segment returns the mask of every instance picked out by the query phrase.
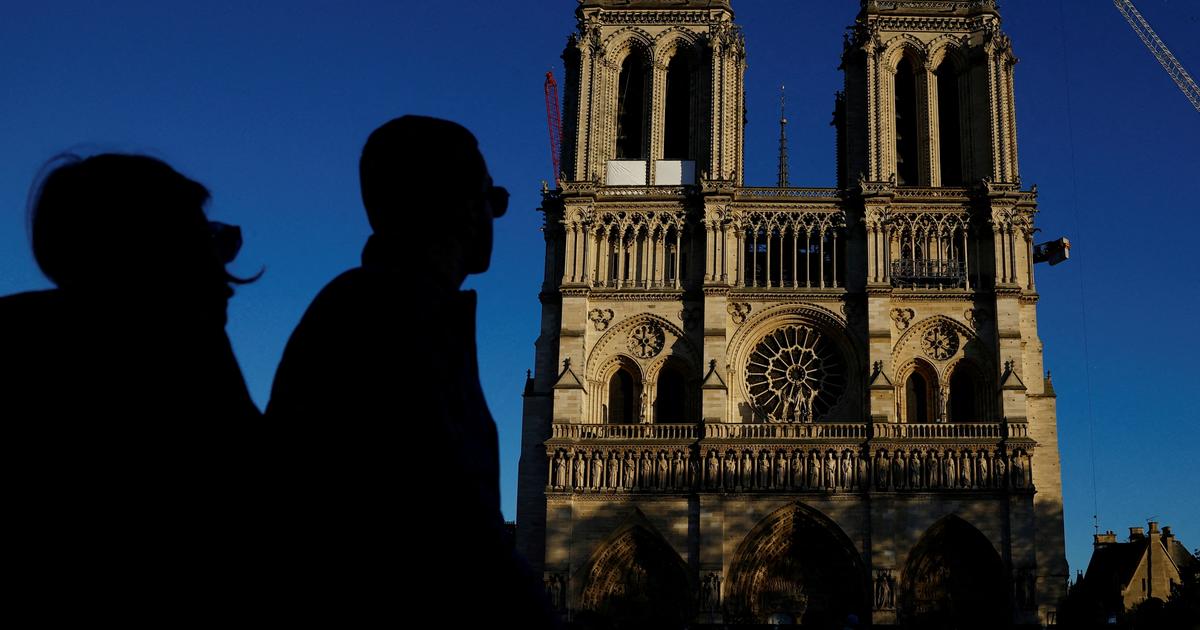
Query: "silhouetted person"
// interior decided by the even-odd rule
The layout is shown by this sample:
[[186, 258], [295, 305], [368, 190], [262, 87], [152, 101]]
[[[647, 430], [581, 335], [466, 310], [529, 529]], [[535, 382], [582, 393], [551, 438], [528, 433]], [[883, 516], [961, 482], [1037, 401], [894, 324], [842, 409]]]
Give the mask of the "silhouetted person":
[[58, 288], [0, 297], [0, 413], [6, 469], [6, 578], [20, 586], [5, 598], [50, 620], [63, 616], [128, 622], [169, 609], [174, 619], [195, 618], [198, 602], [217, 598], [210, 573], [228, 547], [227, 524], [238, 519], [227, 483], [236, 474], [236, 448], [260, 415], [250, 399], [224, 329], [232, 278], [224, 269], [241, 239], [230, 228], [208, 223], [203, 208], [210, 193], [158, 159], [135, 155], [104, 154], [82, 159], [70, 155], [49, 172], [35, 192], [30, 215], [33, 250], [39, 267]]
[[266, 419], [284, 436], [282, 450], [290, 454], [278, 485], [293, 488], [291, 520], [303, 524], [295, 533], [304, 551], [293, 570], [304, 593], [327, 598], [296, 602], [321, 614], [326, 608], [382, 611], [390, 621], [421, 614], [423, 619], [450, 627], [481, 622], [533, 629], [550, 625], [543, 586], [514, 555], [500, 512], [497, 432], [480, 387], [475, 346], [475, 293], [459, 290], [466, 276], [488, 270], [492, 247], [492, 221], [506, 212], [508, 192], [493, 185], [473, 134], [457, 124], [427, 117], [405, 116], [381, 125], [368, 139], [359, 162], [362, 197], [373, 233], [363, 250], [362, 265], [339, 275], [317, 295], [290, 339], [276, 376]]

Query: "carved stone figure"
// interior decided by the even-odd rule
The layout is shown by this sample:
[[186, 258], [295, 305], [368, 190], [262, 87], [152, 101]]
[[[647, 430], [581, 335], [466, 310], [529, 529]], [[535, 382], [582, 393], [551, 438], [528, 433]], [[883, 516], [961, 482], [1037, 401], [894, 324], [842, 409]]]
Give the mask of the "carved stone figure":
[[672, 487], [675, 489], [685, 489], [685, 463], [681, 452], [676, 451], [675, 456], [672, 462]]
[[603, 486], [603, 481], [604, 463], [602, 458], [602, 454], [594, 451], [590, 465], [590, 487], [597, 490]]
[[1023, 460], [1023, 454], [1017, 453], [1013, 456], [1011, 464], [1013, 483], [1013, 487], [1020, 489], [1025, 488], [1025, 463]]
[[935, 451], [930, 451], [927, 458], [925, 467], [927, 471], [929, 479], [929, 487], [934, 488], [942, 488], [941, 477], [941, 460], [939, 454]]
[[843, 490], [850, 490], [854, 484], [854, 480], [852, 455], [849, 451], [845, 451], [842, 456], [841, 465], [841, 482]]
[[660, 452], [658, 456], [656, 478], [656, 485], [659, 490], [663, 490], [667, 488], [669, 477], [669, 463], [664, 452]]
[[770, 457], [766, 451], [760, 453], [757, 465], [757, 478], [756, 482], [758, 487], [762, 489], [766, 489], [770, 487], [770, 465]]
[[922, 479], [922, 465], [920, 455], [915, 451], [910, 455], [909, 470], [909, 487], [917, 490], [923, 486]]
[[885, 489], [888, 487], [887, 478], [888, 464], [883, 451], [879, 451], [876, 455], [874, 465], [874, 476], [875, 484], [878, 489]]
[[554, 462], [555, 470], [555, 477], [552, 484], [556, 488], [563, 488], [568, 485], [567, 476], [568, 478], [567, 464], [562, 451], [556, 453]]
[[946, 489], [954, 489], [957, 485], [957, 479], [956, 456], [952, 451], [947, 451], [946, 455], [943, 461], [943, 482]]
[[775, 474], [775, 480], [774, 484], [777, 489], [782, 489], [786, 488], [788, 483], [786, 465], [787, 467], [787, 461], [784, 453], [776, 453], [774, 462]]
[[815, 490], [820, 487], [819, 481], [820, 473], [820, 464], [814, 451], [809, 456], [807, 471], [807, 487], [810, 489]]
[[714, 450], [710, 450], [706, 459], [706, 477], [705, 484], [708, 489], [715, 489], [719, 484], [719, 463]]
[[724, 461], [724, 489], [727, 491], [733, 491], [737, 485], [737, 461], [735, 452], [731, 450], [727, 452]]
[[793, 451], [791, 459], [791, 484], [793, 488], [800, 489], [804, 487], [804, 464], [805, 460], [802, 453], [798, 451]]
[[891, 462], [891, 481], [895, 489], [902, 489], [905, 485], [905, 459], [902, 451], [897, 451]]
[[622, 464], [622, 485], [626, 490], [630, 490], [634, 488], [636, 483], [637, 469], [637, 465], [633, 453], [626, 452]]
[[971, 480], [972, 460], [969, 451], [964, 451], [959, 462], [959, 487], [963, 489], [969, 489], [972, 487]]
[[836, 486], [836, 466], [832, 452], [827, 452], [824, 464], [824, 485], [827, 490], [833, 490]]
[[638, 484], [641, 489], [652, 489], [654, 485], [653, 479], [654, 475], [654, 461], [649, 451], [643, 451], [641, 458], [640, 469], [640, 483]]
[[985, 451], [981, 451], [976, 460], [976, 486], [979, 488], [985, 488], [989, 486], [989, 472], [988, 453]]
[[1007, 465], [1003, 455], [998, 453], [994, 461], [994, 485], [998, 488], [1003, 488], [1007, 487]]
[[572, 487], [579, 489], [586, 487], [586, 468], [585, 453], [581, 452], [576, 452], [574, 457], [573, 468], [574, 477], [572, 483]]
[[620, 487], [620, 461], [616, 452], [611, 452], [607, 464], [607, 482], [605, 485], [606, 488], [616, 488]]

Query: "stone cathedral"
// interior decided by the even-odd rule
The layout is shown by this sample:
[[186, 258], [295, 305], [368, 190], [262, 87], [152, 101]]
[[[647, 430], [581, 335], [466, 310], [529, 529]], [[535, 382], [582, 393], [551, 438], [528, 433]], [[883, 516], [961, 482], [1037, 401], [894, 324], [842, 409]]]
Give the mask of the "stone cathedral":
[[1051, 624], [1067, 578], [1054, 392], [1043, 370], [1032, 240], [1038, 190], [1022, 187], [1018, 164], [1013, 82], [1016, 59], [993, 0], [863, 0], [840, 53], [845, 85], [835, 96], [837, 187], [751, 187], [743, 184], [744, 76], [748, 54], [729, 0], [578, 0], [578, 27], [566, 46], [561, 176], [542, 196], [546, 253], [535, 370], [525, 385], [516, 544], [539, 573], [563, 619], [581, 627], [638, 622], [664, 628], [693, 624], [784, 624], [841, 628], [853, 614], [863, 626], [983, 628]]

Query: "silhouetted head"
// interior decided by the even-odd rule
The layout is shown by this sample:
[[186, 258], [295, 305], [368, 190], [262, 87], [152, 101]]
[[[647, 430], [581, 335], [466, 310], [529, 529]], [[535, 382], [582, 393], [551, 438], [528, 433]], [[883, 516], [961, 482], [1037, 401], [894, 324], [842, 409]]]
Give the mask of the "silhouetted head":
[[436, 250], [462, 259], [458, 261], [463, 274], [480, 273], [488, 269], [492, 246], [492, 220], [503, 215], [507, 208], [508, 192], [493, 184], [474, 135], [458, 123], [430, 117], [407, 115], [387, 122], [372, 133], [365, 144], [360, 161], [360, 181], [363, 201], [372, 230], [388, 240], [403, 236], [410, 239], [408, 247], [435, 240], [444, 245], [456, 244]]
[[90, 157], [62, 156], [40, 183], [30, 207], [33, 251], [40, 268], [59, 288], [73, 292], [113, 296], [124, 302], [198, 303], [220, 308], [222, 317], [233, 279], [223, 268], [230, 255], [223, 248], [203, 210], [210, 194], [204, 186], [183, 176], [160, 160], [142, 155], [102, 154]]

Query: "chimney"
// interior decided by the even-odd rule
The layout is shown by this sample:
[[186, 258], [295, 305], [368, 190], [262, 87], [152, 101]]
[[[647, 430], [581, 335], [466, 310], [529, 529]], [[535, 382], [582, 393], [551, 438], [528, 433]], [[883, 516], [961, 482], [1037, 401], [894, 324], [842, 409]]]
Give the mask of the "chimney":
[[1117, 543], [1117, 538], [1114, 532], [1110, 530], [1103, 534], [1094, 534], [1094, 547], [1100, 547], [1104, 545]]
[[1132, 542], [1141, 540], [1145, 538], [1144, 528], [1140, 527], [1129, 527], [1129, 541]]
[[1170, 526], [1165, 526], [1162, 531], [1164, 545], [1169, 549], [1171, 545], [1174, 540], [1174, 536]]
[[1161, 534], [1157, 522], [1153, 521], [1148, 521], [1148, 530], [1149, 537], [1151, 541], [1157, 540], [1161, 538]]

